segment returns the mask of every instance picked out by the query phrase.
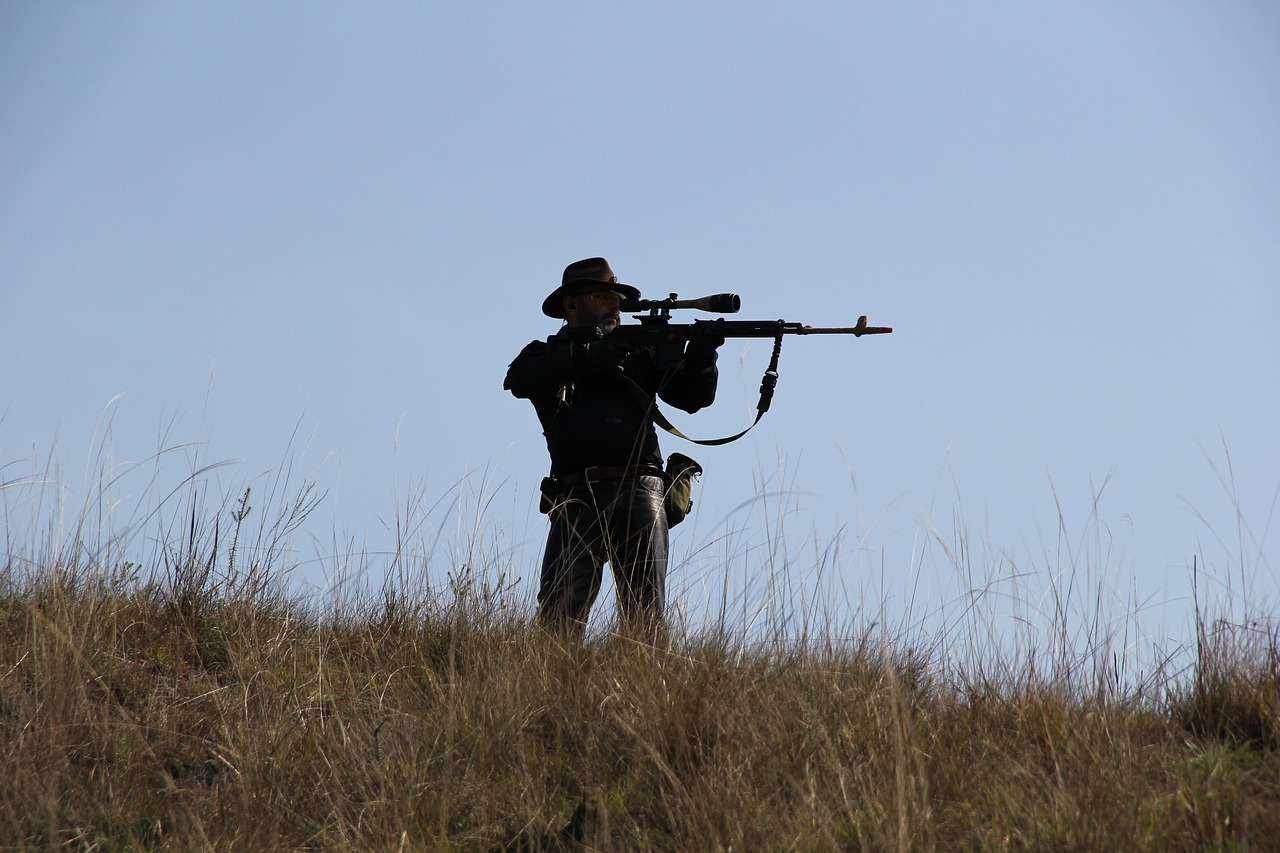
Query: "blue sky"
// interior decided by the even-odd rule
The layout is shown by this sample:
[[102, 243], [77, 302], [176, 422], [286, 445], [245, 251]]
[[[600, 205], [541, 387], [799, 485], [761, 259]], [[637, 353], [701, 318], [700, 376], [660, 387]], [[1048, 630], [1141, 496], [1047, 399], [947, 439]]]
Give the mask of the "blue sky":
[[[746, 317], [845, 326], [862, 314], [897, 331], [890, 337], [788, 339], [773, 411], [747, 439], [722, 449], [663, 448], [691, 452], [706, 466], [694, 518], [676, 530], [671, 583], [692, 609], [724, 591], [747, 610], [818, 594], [847, 609], [887, 607], [913, 622], [1003, 578], [1036, 575], [1011, 597], [1037, 610], [1068, 577], [1171, 634], [1186, 629], [1192, 562], [1212, 574], [1214, 588], [1268, 614], [1277, 608], [1280, 360], [1280, 9], [1269, 3], [116, 3], [16, 3], [0, 7], [0, 282], [5, 304], [0, 380], [0, 451], [9, 542], [30, 540], [41, 511], [91, 504], [104, 459], [116, 474], [111, 511], [125, 521], [200, 464], [227, 462], [204, 476], [209, 499], [314, 478], [326, 498], [292, 542], [300, 581], [324, 587], [353, 548], [384, 552], [407, 505], [422, 510], [418, 548], [444, 548], [426, 570], [441, 576], [478, 539], [529, 596], [545, 527], [531, 504], [547, 460], [532, 408], [500, 390], [505, 366], [524, 343], [556, 331], [538, 307], [568, 261], [600, 254], [648, 296], [737, 291]], [[730, 341], [723, 351], [720, 401], [678, 425], [694, 436], [733, 433], [750, 421], [768, 344]], [[801, 581], [769, 592], [782, 564]], [[948, 556], [968, 547], [976, 567]]]

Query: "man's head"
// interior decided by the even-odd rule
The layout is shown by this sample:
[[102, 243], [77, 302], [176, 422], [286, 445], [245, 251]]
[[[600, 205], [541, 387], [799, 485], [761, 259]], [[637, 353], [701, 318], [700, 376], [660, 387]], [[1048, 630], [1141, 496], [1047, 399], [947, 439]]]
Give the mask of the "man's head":
[[602, 285], [598, 287], [591, 286], [563, 295], [562, 302], [567, 323], [571, 327], [595, 327], [606, 333], [614, 330], [620, 322], [622, 295], [618, 292]]
[[620, 322], [620, 302], [639, 298], [640, 292], [636, 287], [619, 282], [605, 258], [596, 257], [574, 262], [565, 268], [560, 286], [545, 299], [542, 308], [547, 316], [567, 320], [570, 326], [607, 326], [609, 330]]

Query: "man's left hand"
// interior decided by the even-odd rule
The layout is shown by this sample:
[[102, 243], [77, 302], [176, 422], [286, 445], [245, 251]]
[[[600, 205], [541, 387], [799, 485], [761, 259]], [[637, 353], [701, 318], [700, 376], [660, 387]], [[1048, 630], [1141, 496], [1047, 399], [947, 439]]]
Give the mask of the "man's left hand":
[[690, 336], [690, 347], [706, 351], [714, 351], [725, 343], [726, 337], [722, 330], [723, 320], [711, 320], [709, 321], [698, 321], [693, 324]]

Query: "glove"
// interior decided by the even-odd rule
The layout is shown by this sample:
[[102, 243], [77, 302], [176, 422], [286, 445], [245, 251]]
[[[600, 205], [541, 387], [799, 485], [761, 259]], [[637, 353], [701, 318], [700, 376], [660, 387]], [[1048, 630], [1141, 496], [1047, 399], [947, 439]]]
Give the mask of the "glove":
[[586, 343], [574, 344], [574, 366], [581, 371], [591, 373], [622, 373], [626, 362], [632, 351], [630, 346], [625, 343], [605, 339]]
[[693, 324], [690, 340], [691, 345], [696, 344], [699, 349], [710, 350], [716, 350], [725, 343], [726, 337], [722, 329], [723, 320], [698, 321]]
[[685, 355], [686, 363], [702, 364], [714, 362], [716, 350], [725, 343], [726, 337], [722, 330], [723, 320], [712, 320], [695, 322], [692, 327], [689, 342]]

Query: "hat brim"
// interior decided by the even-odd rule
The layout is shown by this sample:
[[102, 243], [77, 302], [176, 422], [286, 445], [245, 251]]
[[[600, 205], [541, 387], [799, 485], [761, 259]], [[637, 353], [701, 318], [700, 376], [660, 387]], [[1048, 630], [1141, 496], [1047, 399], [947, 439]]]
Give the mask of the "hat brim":
[[582, 279], [563, 284], [551, 293], [543, 302], [542, 309], [544, 315], [557, 319], [567, 319], [563, 306], [563, 296], [581, 289], [592, 288], [618, 293], [623, 296], [625, 302], [634, 302], [640, 298], [641, 292], [636, 287], [618, 282], [606, 282], [590, 279]]

